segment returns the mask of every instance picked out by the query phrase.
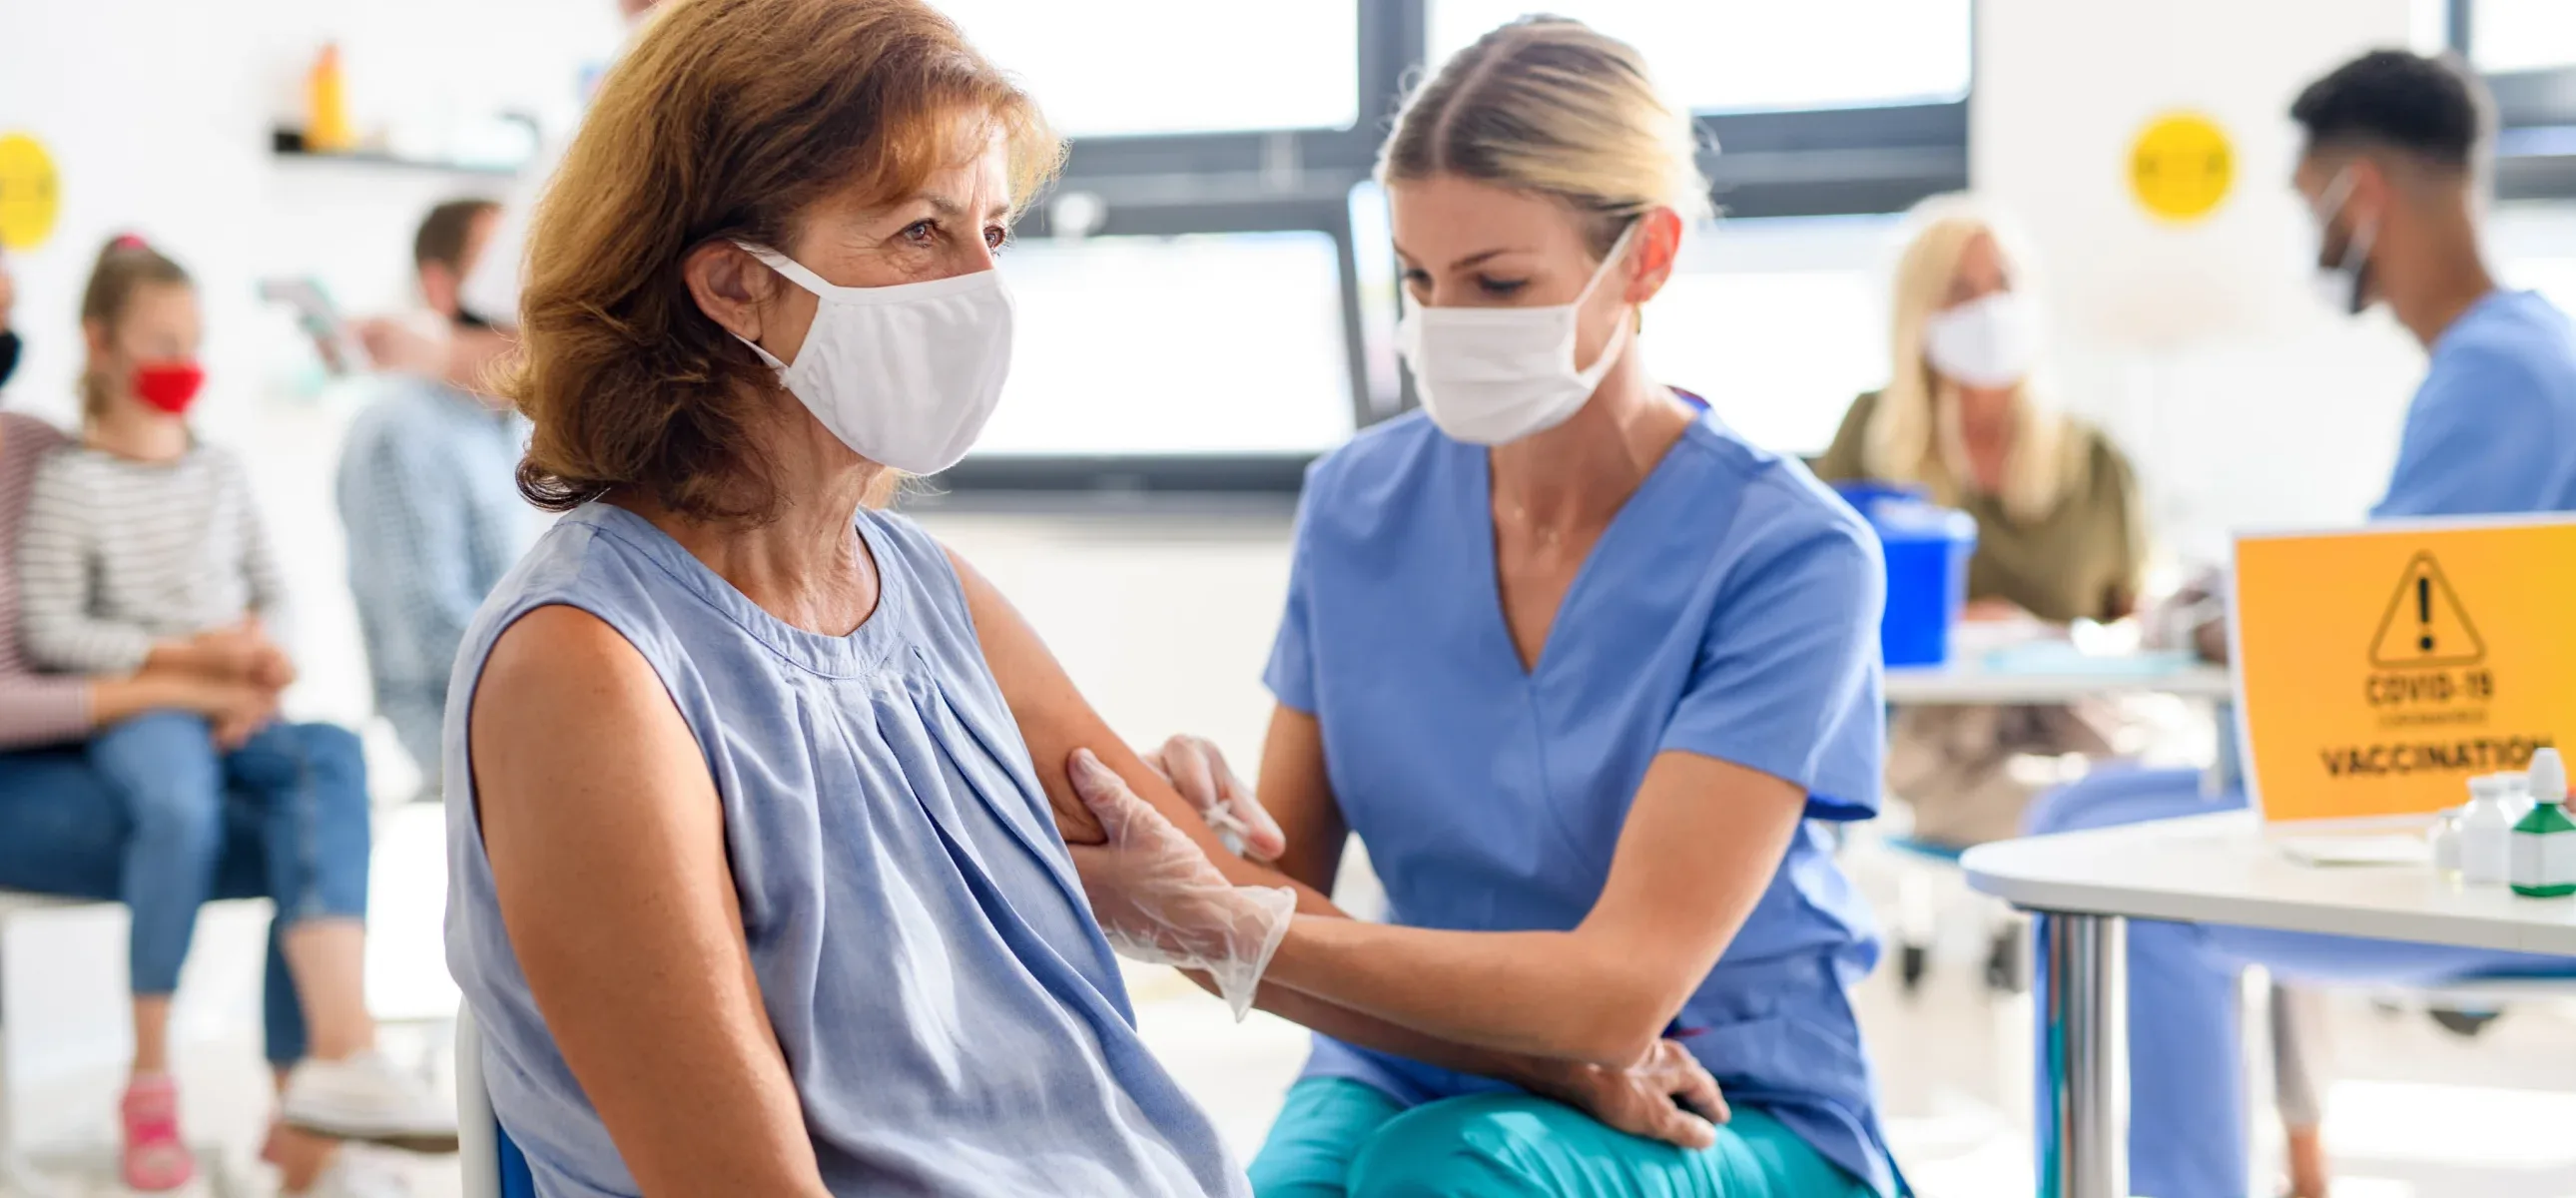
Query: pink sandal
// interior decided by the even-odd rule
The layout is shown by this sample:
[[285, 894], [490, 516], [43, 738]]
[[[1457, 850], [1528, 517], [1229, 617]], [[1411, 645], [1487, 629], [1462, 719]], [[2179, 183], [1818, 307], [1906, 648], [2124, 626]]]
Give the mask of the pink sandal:
[[170, 1191], [185, 1185], [194, 1177], [194, 1160], [180, 1133], [178, 1096], [175, 1081], [165, 1073], [134, 1077], [123, 1097], [120, 1110], [123, 1129], [121, 1169], [125, 1185], [132, 1190], [146, 1192]]

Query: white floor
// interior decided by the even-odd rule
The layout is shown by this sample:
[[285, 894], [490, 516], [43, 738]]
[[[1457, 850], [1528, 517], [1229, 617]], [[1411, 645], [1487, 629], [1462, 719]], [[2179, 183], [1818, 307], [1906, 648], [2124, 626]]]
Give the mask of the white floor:
[[[1269, 707], [1257, 681], [1286, 576], [1284, 515], [1275, 509], [1190, 515], [1098, 514], [1050, 518], [934, 512], [928, 521], [1014, 598], [1121, 735], [1146, 742], [1182, 728], [1207, 734], [1249, 763]], [[2576, 1006], [2518, 1008], [2473, 1042], [2437, 1030], [2418, 1013], [2384, 1014], [2360, 994], [2336, 996], [2332, 1036], [2339, 1058], [2327, 1129], [2342, 1169], [2342, 1198], [2535, 1198], [2576, 1194]], [[1860, 996], [1865, 1026], [1882, 1071], [1885, 1108], [1901, 1161], [1929, 1198], [1983, 1198], [2031, 1192], [2027, 1101], [2029, 1012], [2025, 998], [1990, 996], [1980, 976], [1974, 900], [1961, 900], [1923, 990], [1908, 997], [1883, 968]], [[119, 1003], [121, 914], [97, 910], [28, 921], [6, 962], [17, 1119], [33, 1137], [53, 1141], [106, 1135], [124, 1043]], [[182, 1073], [192, 1130], [229, 1144], [253, 1194], [268, 1192], [248, 1158], [265, 1118], [267, 1088], [256, 1045], [257, 910], [210, 912], [182, 990]], [[1239, 1153], [1256, 1147], [1303, 1055], [1303, 1032], [1266, 1015], [1235, 1026], [1220, 1005], [1166, 974], [1138, 970], [1132, 978], [1146, 1037], [1213, 1114]], [[442, 829], [436, 808], [415, 805], [387, 812], [375, 864], [371, 994], [387, 1017], [414, 1021], [453, 1009], [439, 937]], [[1882, 911], [1894, 901], [1897, 863], [1864, 843], [1847, 864]], [[396, 1048], [443, 1076], [435, 1025], [403, 1023], [390, 1034]], [[423, 1161], [414, 1169], [421, 1195], [457, 1193], [452, 1161]], [[2278, 1135], [2260, 1126], [2267, 1153]]]

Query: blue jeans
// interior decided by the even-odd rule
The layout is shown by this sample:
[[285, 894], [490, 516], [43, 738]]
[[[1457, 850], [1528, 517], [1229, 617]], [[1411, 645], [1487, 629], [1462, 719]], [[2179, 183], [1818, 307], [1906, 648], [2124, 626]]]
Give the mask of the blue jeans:
[[[2237, 998], [2241, 970], [2258, 963], [2283, 981], [2333, 984], [2432, 985], [2479, 977], [2576, 975], [2576, 960], [2512, 952], [2132, 919], [2128, 932], [2131, 1191], [2152, 1198], [2202, 1198], [2243, 1195], [2248, 1169], [2247, 1120]], [[2063, 832], [2244, 808], [2242, 793], [2204, 798], [2194, 771], [2109, 769], [2041, 799], [2025, 819], [2031, 833]]]
[[107, 729], [88, 744], [0, 754], [0, 888], [124, 902], [132, 915], [129, 961], [134, 993], [159, 996], [173, 991], [192, 936], [198, 907], [210, 899], [265, 897], [274, 901], [264, 998], [267, 1056], [280, 1065], [302, 1058], [306, 1046], [302, 1012], [279, 945], [282, 933], [302, 919], [364, 918], [371, 818], [359, 742], [347, 731], [325, 725], [273, 725], [229, 755], [213, 748], [203, 719], [178, 713], [151, 713]]

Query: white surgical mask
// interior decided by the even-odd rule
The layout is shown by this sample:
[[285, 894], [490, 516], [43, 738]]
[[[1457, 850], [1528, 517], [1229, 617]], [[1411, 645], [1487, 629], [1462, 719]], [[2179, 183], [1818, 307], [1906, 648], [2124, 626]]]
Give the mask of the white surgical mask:
[[1924, 353], [1931, 366], [1946, 378], [1971, 387], [1998, 388], [2020, 382], [2028, 373], [2036, 350], [2029, 310], [2014, 291], [1998, 291], [1933, 315], [1924, 326]]
[[1626, 346], [1630, 321], [1623, 311], [1611, 337], [1591, 367], [1578, 369], [1575, 362], [1581, 305], [1621, 256], [1637, 226], [1631, 223], [1572, 303], [1542, 307], [1422, 307], [1407, 296], [1398, 329], [1399, 347], [1413, 373], [1418, 395], [1431, 420], [1448, 436], [1472, 444], [1497, 445], [1540, 432], [1564, 422], [1582, 407]]
[[2332, 223], [2348, 199], [2354, 183], [2351, 168], [2347, 166], [2332, 179], [2321, 199], [2321, 212], [2314, 215], [2316, 250], [2311, 257], [2312, 271], [2311, 284], [2320, 301], [2340, 315], [2358, 315], [2367, 307], [2366, 276], [2369, 254], [2375, 241], [2376, 223], [2354, 227], [2341, 260], [2331, 265], [2321, 264]]
[[782, 385], [849, 449], [884, 466], [916, 475], [934, 474], [958, 463], [974, 443], [998, 402], [1012, 359], [1014, 303], [997, 270], [883, 287], [839, 287], [774, 250], [736, 243], [774, 271], [818, 297], [818, 310], [792, 365], [745, 339], [766, 363], [779, 370]]

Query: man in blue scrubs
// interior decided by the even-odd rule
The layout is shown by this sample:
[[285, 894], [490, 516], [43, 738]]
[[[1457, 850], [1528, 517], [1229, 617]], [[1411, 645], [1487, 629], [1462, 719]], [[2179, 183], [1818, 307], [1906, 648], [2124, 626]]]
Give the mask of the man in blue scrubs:
[[[2565, 316], [2537, 294], [2500, 289], [2484, 262], [2476, 218], [2476, 159], [2486, 149], [2490, 105], [2479, 82], [2444, 60], [2379, 50], [2347, 64], [2306, 89], [2290, 110], [2306, 136], [2294, 183], [2318, 222], [2318, 282], [2327, 301], [2354, 315], [2381, 301], [2430, 352], [2430, 366], [2405, 418], [2397, 465], [2373, 519], [2576, 510], [2576, 335]], [[2154, 1050], [2131, 1053], [2131, 1189], [2152, 1198], [2232, 1198], [2247, 1191], [2246, 1119], [2236, 1000], [2239, 971], [2253, 963], [2293, 981], [2428, 984], [2484, 974], [2576, 972], [2576, 961], [2450, 948], [2137, 921], [2129, 934], [2131, 1042]], [[2036, 833], [2106, 826], [2243, 806], [2243, 794], [2205, 800], [2191, 771], [2138, 771], [2101, 775], [2044, 800], [2031, 814]], [[2294, 1194], [2322, 1195], [2325, 1164], [2312, 1145], [2294, 1164]]]

